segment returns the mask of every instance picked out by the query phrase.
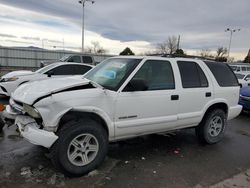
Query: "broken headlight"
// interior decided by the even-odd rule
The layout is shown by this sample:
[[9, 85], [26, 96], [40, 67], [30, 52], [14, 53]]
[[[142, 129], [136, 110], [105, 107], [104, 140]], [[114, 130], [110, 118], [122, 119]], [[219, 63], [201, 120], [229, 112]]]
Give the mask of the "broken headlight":
[[41, 118], [41, 116], [39, 112], [33, 107], [29, 105], [25, 104], [23, 104], [23, 110], [28, 113], [31, 117], [36, 118]]
[[15, 81], [20, 78], [16, 77], [12, 77], [10, 78], [3, 78], [2, 77], [1, 82], [6, 82]]

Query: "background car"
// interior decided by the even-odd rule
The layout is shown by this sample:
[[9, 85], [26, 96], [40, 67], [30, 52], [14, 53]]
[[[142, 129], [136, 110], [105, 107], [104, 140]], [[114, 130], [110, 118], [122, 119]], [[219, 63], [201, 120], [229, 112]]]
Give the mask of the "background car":
[[59, 63], [54, 63], [45, 67], [42, 68], [34, 72], [30, 71], [15, 71], [8, 73], [0, 78], [0, 95], [10, 96], [10, 95], [16, 88], [24, 83], [31, 81], [47, 79], [53, 77], [59, 77], [77, 75], [82, 75], [89, 71], [89, 70], [93, 68], [93, 65], [75, 63], [57, 62]]
[[250, 110], [250, 86], [242, 88], [241, 87], [240, 93], [240, 97], [239, 104], [243, 106], [243, 110]]
[[[64, 56], [60, 59], [58, 60], [61, 62], [68, 62], [83, 63], [93, 65], [95, 64], [93, 57], [89, 55], [84, 55], [78, 54], [80, 55], [66, 55]], [[42, 61], [40, 65], [40, 67], [43, 67], [53, 63], [55, 63], [55, 61]]]
[[241, 87], [243, 87], [250, 86], [250, 73], [244, 73], [246, 74], [242, 73], [235, 73], [236, 76]]

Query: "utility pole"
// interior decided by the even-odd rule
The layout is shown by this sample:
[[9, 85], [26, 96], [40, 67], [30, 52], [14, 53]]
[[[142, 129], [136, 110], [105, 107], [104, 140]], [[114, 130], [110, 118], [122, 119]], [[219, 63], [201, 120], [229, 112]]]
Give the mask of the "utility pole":
[[85, 11], [84, 12], [85, 7], [85, 3], [87, 2], [91, 2], [93, 4], [96, 2], [92, 0], [80, 0], [78, 1], [81, 5], [82, 3], [82, 53], [84, 53], [84, 13]]
[[239, 29], [234, 29], [228, 28], [224, 31], [226, 32], [230, 32], [230, 37], [228, 50], [228, 54], [227, 61], [229, 61], [231, 47], [232, 37], [233, 37], [233, 33], [238, 32], [241, 30]]
[[180, 35], [178, 35], [177, 50], [181, 49], [180, 48]]

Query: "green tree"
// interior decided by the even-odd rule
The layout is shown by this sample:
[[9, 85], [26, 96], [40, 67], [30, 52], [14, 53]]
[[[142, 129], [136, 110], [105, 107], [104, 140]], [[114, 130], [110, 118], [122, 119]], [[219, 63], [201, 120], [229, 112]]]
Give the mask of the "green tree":
[[244, 60], [244, 63], [250, 63], [250, 57], [248, 56], [246, 56]]
[[179, 55], [185, 55], [184, 51], [181, 49], [177, 49], [174, 54]]
[[122, 55], [135, 55], [133, 51], [128, 47], [127, 47], [119, 54]]

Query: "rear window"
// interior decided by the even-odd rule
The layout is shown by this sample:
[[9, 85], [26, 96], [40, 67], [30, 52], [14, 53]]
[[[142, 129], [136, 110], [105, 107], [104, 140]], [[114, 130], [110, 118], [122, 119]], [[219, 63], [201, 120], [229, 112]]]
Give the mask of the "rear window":
[[209, 68], [213, 74], [218, 83], [221, 87], [226, 87], [239, 86], [238, 81], [236, 77], [231, 68], [227, 64], [223, 63], [208, 61], [204, 61], [205, 63]]

